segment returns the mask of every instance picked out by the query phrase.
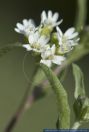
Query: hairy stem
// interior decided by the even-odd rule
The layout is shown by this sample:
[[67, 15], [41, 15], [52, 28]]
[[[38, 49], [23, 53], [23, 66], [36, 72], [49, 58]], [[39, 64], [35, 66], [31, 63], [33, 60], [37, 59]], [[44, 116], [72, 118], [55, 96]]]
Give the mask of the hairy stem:
[[54, 92], [56, 95], [58, 107], [59, 119], [60, 124], [59, 122], [60, 126], [59, 124], [60, 128], [61, 129], [69, 129], [70, 127], [70, 110], [68, 100], [67, 93], [60, 82], [56, 75], [53, 73], [51, 69], [46, 66], [42, 64], [41, 63], [41, 67], [45, 73], [52, 87]]

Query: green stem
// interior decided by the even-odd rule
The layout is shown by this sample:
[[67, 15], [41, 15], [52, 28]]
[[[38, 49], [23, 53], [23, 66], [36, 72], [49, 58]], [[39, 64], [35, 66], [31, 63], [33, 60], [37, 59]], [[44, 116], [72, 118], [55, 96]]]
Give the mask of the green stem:
[[87, 3], [87, 0], [77, 0], [77, 5], [78, 3], [76, 14], [76, 20], [75, 25], [76, 29], [80, 32], [83, 27], [84, 27], [86, 21], [87, 9], [87, 5], [86, 7]]
[[58, 107], [59, 117], [59, 125], [60, 129], [69, 129], [70, 127], [70, 110], [68, 100], [67, 93], [60, 82], [56, 75], [53, 73], [51, 69], [46, 66], [42, 64], [41, 63], [41, 67], [45, 73], [52, 87], [54, 92], [56, 95]]

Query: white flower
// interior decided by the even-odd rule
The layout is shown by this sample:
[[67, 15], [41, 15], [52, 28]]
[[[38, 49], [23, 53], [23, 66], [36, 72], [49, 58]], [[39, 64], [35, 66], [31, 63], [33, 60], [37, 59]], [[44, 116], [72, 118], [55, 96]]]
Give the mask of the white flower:
[[49, 10], [47, 15], [45, 11], [42, 11], [41, 16], [41, 24], [46, 25], [44, 26], [48, 25], [46, 26], [50, 26], [54, 27], [59, 25], [62, 21], [63, 20], [61, 20], [57, 22], [59, 15], [57, 12], [53, 14], [52, 15], [52, 11]]
[[70, 51], [71, 49], [72, 51], [73, 46], [77, 45], [79, 40], [78, 36], [78, 32], [75, 32], [75, 28], [73, 28], [73, 27], [68, 29], [63, 35], [63, 33], [59, 27], [55, 28], [57, 29], [57, 34], [60, 48], [60, 53], [65, 53]]
[[29, 39], [29, 44], [25, 44], [22, 46], [28, 50], [26, 51], [34, 50], [32, 51], [38, 52], [42, 52], [42, 50], [43, 50], [45, 46], [48, 42], [50, 38], [45, 36], [41, 36], [39, 32], [37, 31], [29, 35], [28, 41]]
[[26, 20], [28, 19], [24, 19], [22, 25], [21, 23], [17, 23], [16, 26], [15, 31], [19, 33], [23, 34], [28, 37], [30, 33], [34, 31], [36, 29], [35, 26], [34, 21], [32, 19]]
[[47, 46], [47, 49], [42, 52], [41, 55], [42, 59], [41, 59], [40, 63], [42, 63], [48, 66], [49, 67], [51, 67], [52, 63], [54, 63], [58, 65], [61, 65], [62, 61], [66, 58], [65, 57], [57, 55], [55, 55], [55, 49], [56, 51], [55, 46], [54, 44], [50, 49], [50, 45], [48, 48]]

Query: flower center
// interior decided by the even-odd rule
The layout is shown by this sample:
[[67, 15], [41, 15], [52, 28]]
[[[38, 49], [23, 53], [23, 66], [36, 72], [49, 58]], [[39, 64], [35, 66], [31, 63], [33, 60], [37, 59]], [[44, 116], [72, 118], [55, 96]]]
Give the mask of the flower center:
[[30, 46], [35, 49], [40, 50], [41, 47], [39, 43], [35, 43]]

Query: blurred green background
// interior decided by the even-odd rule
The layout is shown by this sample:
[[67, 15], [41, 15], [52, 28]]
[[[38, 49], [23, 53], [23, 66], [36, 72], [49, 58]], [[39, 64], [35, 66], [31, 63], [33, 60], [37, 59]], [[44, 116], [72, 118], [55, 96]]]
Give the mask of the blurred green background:
[[[44, 8], [44, 10], [49, 10], [50, 8], [53, 12], [57, 11], [60, 15], [60, 18], [63, 18], [63, 22], [60, 27], [64, 30], [74, 25], [74, 21], [77, 4], [76, 6], [76, 0], [36, 0], [13, 0], [7, 0], [9, 1], [4, 0], [0, 0], [0, 47], [5, 46], [8, 44], [12, 44], [19, 41], [23, 43], [23, 39], [21, 35], [17, 34], [14, 30], [14, 28], [17, 22], [21, 22], [24, 18], [30, 19], [28, 18], [33, 18], [36, 22], [38, 25], [40, 21], [40, 14]], [[0, 59], [0, 132], [4, 132], [3, 131], [7, 124], [10, 119], [17, 109], [22, 100], [25, 91], [27, 86], [27, 81], [24, 75], [22, 68], [23, 59], [26, 52], [24, 49], [18, 48], [19, 49], [15, 49], [7, 54], [1, 58]], [[55, 97], [52, 92], [47, 96], [47, 97], [39, 101], [33, 105], [31, 109], [26, 112], [18, 123], [13, 131], [14, 132], [42, 132], [43, 128], [55, 128], [55, 123], [57, 119], [57, 110], [55, 102]], [[78, 62], [77, 62], [83, 70], [85, 78], [85, 82], [87, 94], [89, 97], [89, 56], [85, 56]], [[65, 86], [69, 94], [69, 99], [72, 106], [73, 103], [74, 80], [72, 76], [71, 67], [66, 78], [64, 82], [64, 86]], [[34, 58], [29, 54], [26, 59], [25, 62], [25, 70], [29, 77], [30, 79], [35, 67], [34, 61], [35, 62]], [[82, 127], [88, 127], [89, 129], [89, 123], [88, 123]], [[87, 16], [89, 19], [89, 10]], [[87, 19], [87, 23], [88, 24], [89, 24], [89, 20]]]

